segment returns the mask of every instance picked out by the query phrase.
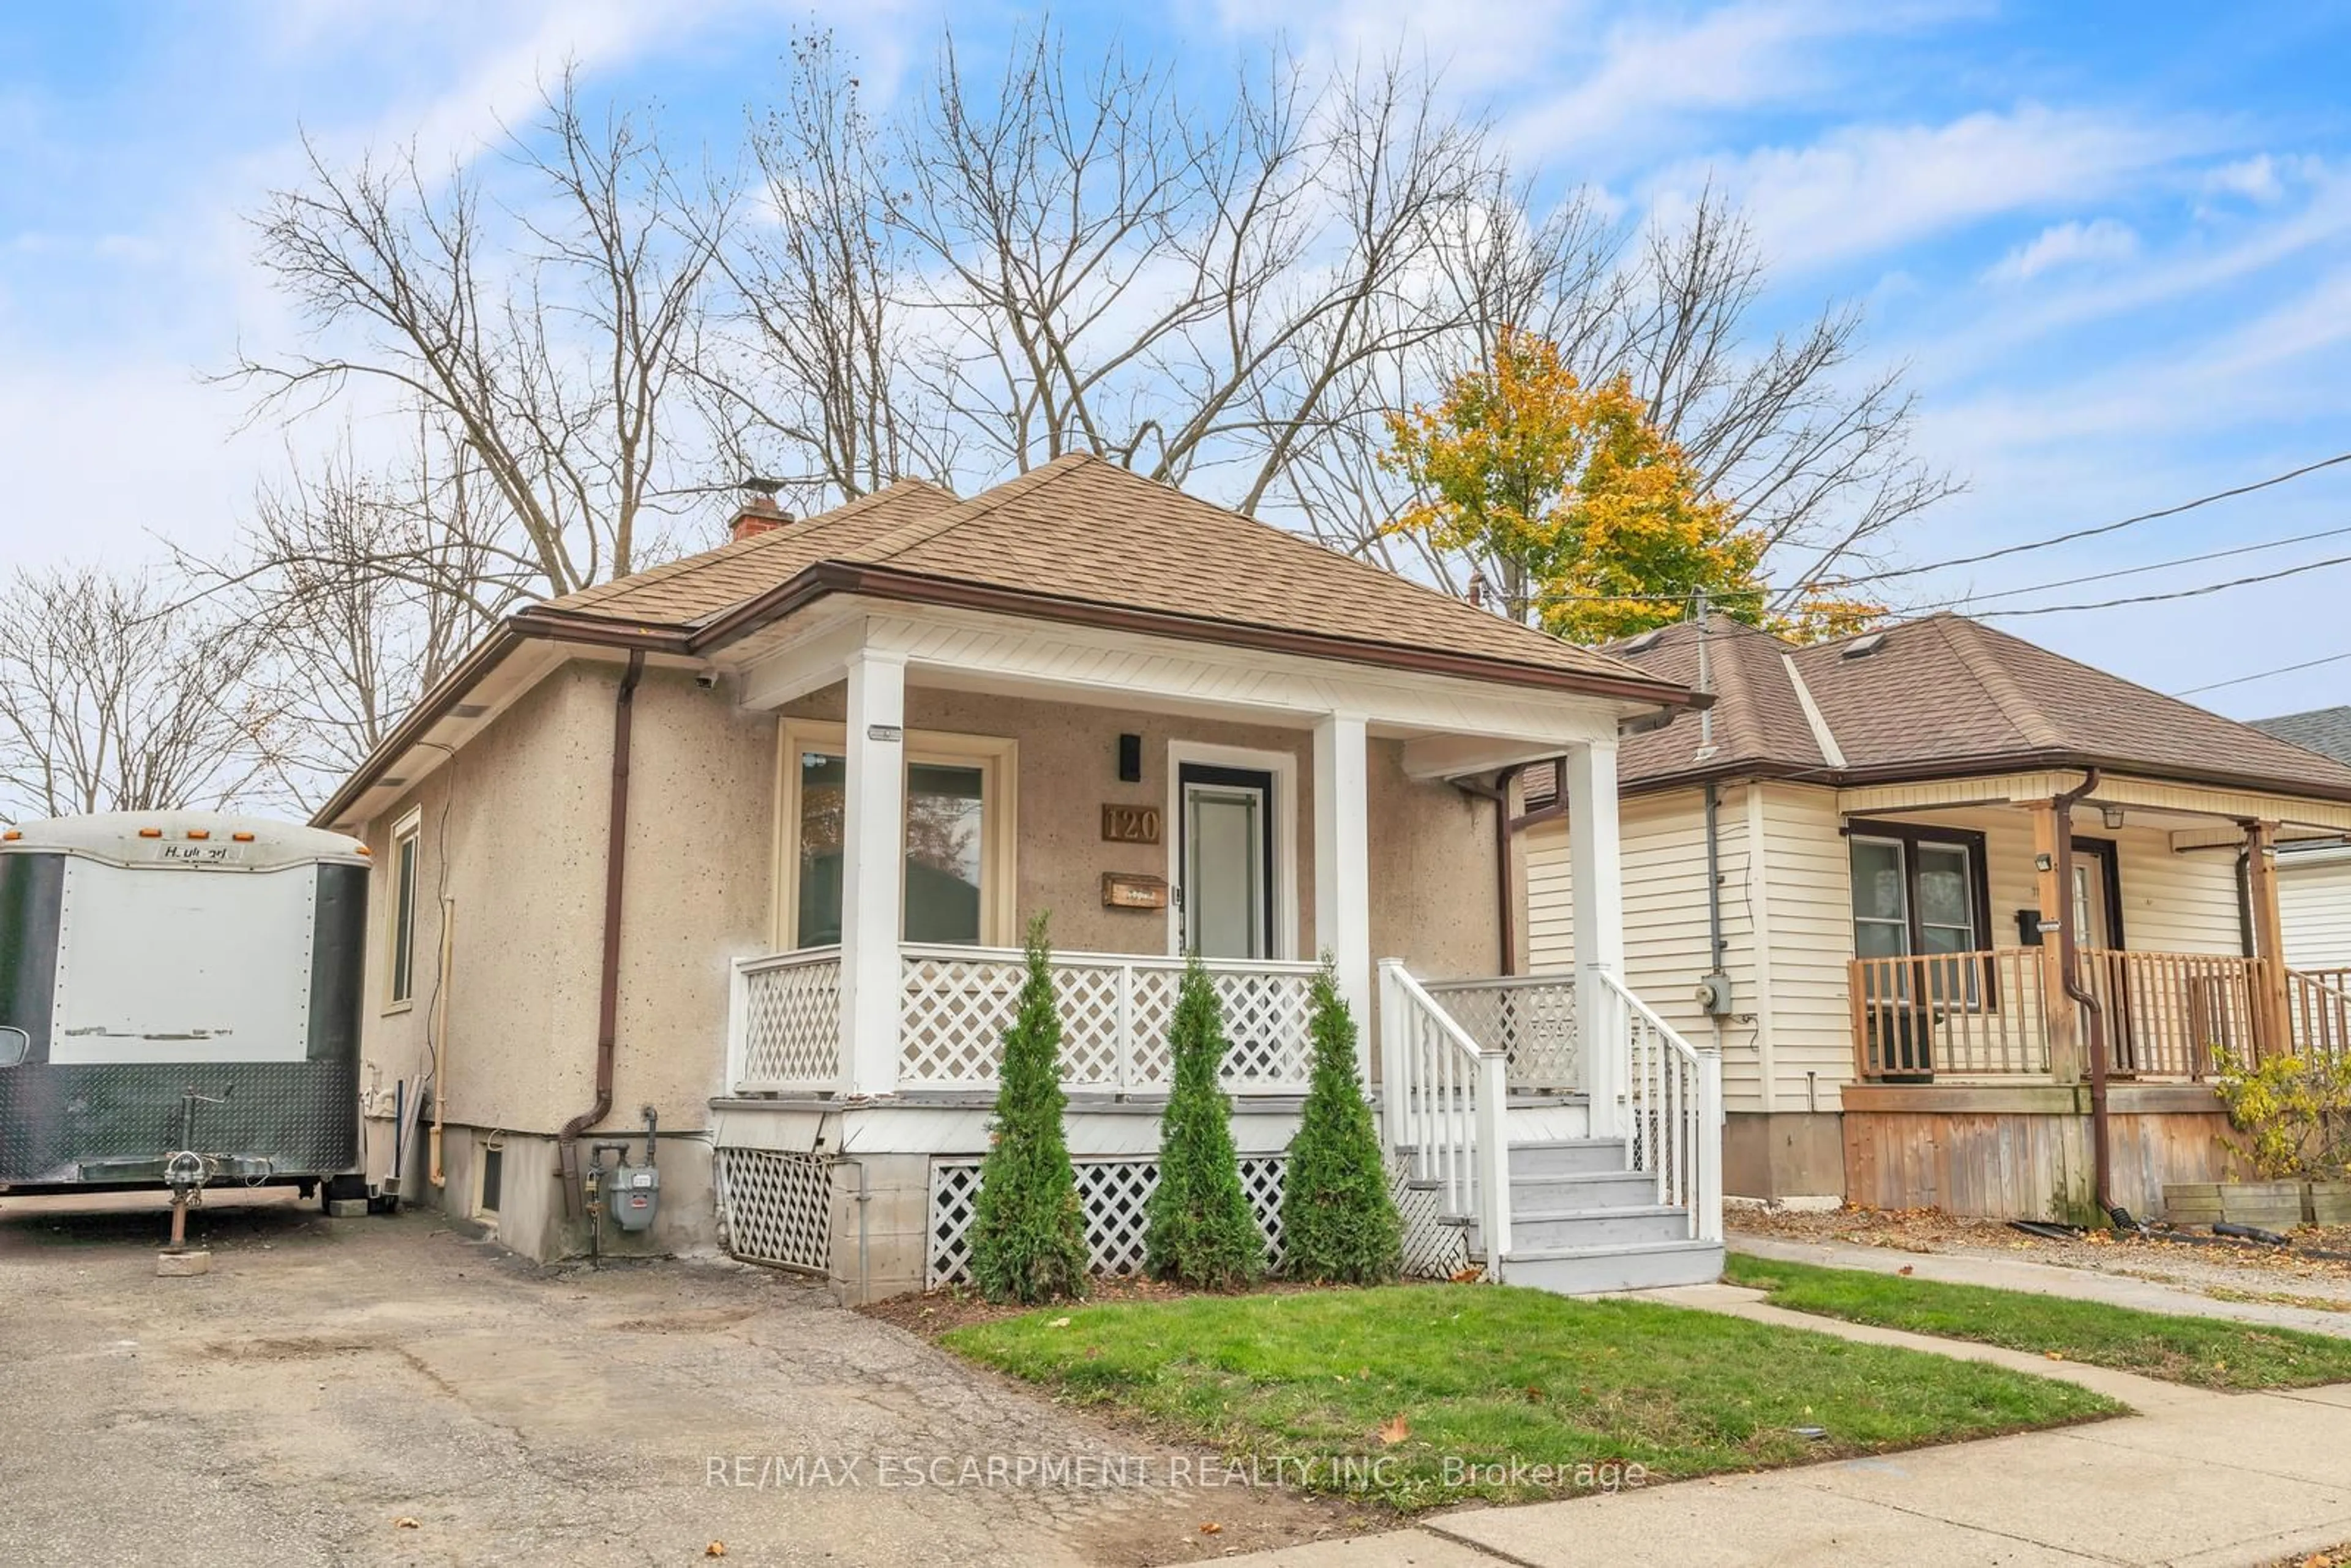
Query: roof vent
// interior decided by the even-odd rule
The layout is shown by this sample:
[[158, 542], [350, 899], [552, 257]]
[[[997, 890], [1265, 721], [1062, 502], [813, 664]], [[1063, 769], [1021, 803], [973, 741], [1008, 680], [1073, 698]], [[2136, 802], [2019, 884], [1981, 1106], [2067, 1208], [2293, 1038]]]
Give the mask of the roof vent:
[[1841, 652], [1841, 656], [1847, 659], [1855, 659], [1867, 656], [1880, 650], [1886, 642], [1887, 633], [1881, 632], [1868, 633], [1856, 638], [1846, 644]]
[[1645, 653], [1656, 646], [1664, 635], [1665, 628], [1659, 627], [1639, 634], [1619, 645], [1615, 652], [1625, 654]]

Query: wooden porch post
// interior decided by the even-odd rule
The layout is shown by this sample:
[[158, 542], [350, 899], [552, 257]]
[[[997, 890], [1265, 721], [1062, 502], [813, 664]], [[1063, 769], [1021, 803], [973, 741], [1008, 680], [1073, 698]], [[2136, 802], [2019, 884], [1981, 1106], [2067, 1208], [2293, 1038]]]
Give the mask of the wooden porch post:
[[2275, 861], [2275, 836], [2278, 824], [2268, 821], [2247, 821], [2242, 825], [2247, 859], [2248, 889], [2254, 941], [2259, 994], [2253, 1010], [2257, 1027], [2256, 1057], [2266, 1057], [2294, 1050]]
[[848, 658], [842, 845], [841, 1008], [843, 1060], [850, 1064], [850, 1093], [862, 1096], [893, 1093], [897, 1084], [900, 1057], [904, 766], [904, 661], [862, 650]]
[[1578, 744], [1568, 751], [1565, 780], [1570, 833], [1573, 930], [1576, 970], [1578, 1041], [1594, 1137], [1614, 1137], [1620, 1132], [1618, 1096], [1625, 1091], [1617, 1053], [1616, 1007], [1604, 977], [1622, 974], [1624, 957], [1621, 852], [1615, 741]]
[[1318, 719], [1313, 733], [1314, 863], [1315, 940], [1332, 960], [1341, 994], [1357, 1022], [1359, 1069], [1366, 1084], [1372, 1081], [1373, 967], [1368, 877], [1368, 769], [1366, 721], [1360, 716], [1330, 713]]
[[2047, 1038], [2052, 1078], [2061, 1083], [2080, 1082], [2085, 1073], [2079, 1007], [2066, 993], [2061, 926], [2074, 918], [2070, 892], [2060, 885], [2058, 867], [2059, 833], [2070, 831], [2070, 821], [2061, 822], [2053, 799], [2030, 801], [2036, 859], [2039, 914], [2043, 928], [2039, 952], [2043, 1023]]

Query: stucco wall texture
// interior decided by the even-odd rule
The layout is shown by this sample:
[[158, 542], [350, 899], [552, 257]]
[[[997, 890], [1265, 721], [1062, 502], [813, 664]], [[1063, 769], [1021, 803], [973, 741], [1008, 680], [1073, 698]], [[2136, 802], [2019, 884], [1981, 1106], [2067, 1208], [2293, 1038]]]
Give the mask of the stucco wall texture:
[[[393, 1080], [421, 1075], [435, 985], [447, 985], [444, 1113], [449, 1123], [526, 1134], [550, 1134], [591, 1102], [613, 705], [621, 671], [612, 663], [576, 662], [552, 674], [367, 830], [376, 861], [363, 1082], [389, 1095]], [[705, 1128], [722, 1079], [729, 961], [770, 950], [778, 716], [740, 710], [727, 688], [702, 688], [684, 671], [647, 670], [636, 698], [614, 1100], [606, 1128], [630, 1130], [650, 1103], [666, 1132]], [[1019, 741], [1017, 872], [1020, 916], [1050, 908], [1058, 946], [1104, 951], [1167, 952], [1165, 915], [1102, 907], [1103, 871], [1165, 873], [1167, 849], [1102, 842], [1099, 808], [1105, 801], [1165, 806], [1170, 740], [1288, 752], [1295, 760], [1299, 799], [1288, 803], [1300, 918], [1294, 955], [1314, 954], [1311, 733], [914, 685], [907, 694], [908, 727], [1011, 737]], [[1492, 973], [1499, 968], [1491, 804], [1403, 776], [1400, 741], [1374, 739], [1371, 761], [1372, 937], [1378, 956], [1402, 956], [1430, 977]], [[412, 807], [421, 808], [414, 1004], [387, 1009], [394, 826]], [[1144, 779], [1116, 780], [1116, 736], [1144, 735]], [[843, 693], [834, 686], [790, 706], [796, 716], [838, 718]], [[455, 915], [455, 951], [446, 978], [438, 974], [442, 899]]]

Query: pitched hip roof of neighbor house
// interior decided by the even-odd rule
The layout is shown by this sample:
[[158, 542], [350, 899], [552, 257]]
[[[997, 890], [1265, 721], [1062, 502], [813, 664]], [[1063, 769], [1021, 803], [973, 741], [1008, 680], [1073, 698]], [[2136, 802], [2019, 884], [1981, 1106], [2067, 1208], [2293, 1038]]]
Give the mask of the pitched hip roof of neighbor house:
[[701, 656], [830, 594], [850, 594], [925, 606], [954, 607], [1493, 683], [1562, 690], [1672, 709], [1708, 701], [1672, 677], [1511, 622], [1444, 593], [1087, 455], [1071, 455], [963, 501], [936, 485], [908, 479], [822, 514], [767, 528], [713, 549], [524, 609], [466, 658], [322, 807], [318, 821], [338, 821], [383, 770], [523, 638], [539, 638]]
[[2250, 721], [2252, 727], [2279, 739], [2351, 765], [2351, 706], [2339, 706]]
[[1504, 620], [1446, 594], [1087, 455], [1071, 455], [961, 502], [938, 486], [907, 480], [840, 508], [524, 611], [517, 622], [555, 632], [705, 653], [825, 593], [851, 592], [921, 603], [954, 605], [1514, 684], [1551, 685], [1678, 706], [1691, 701], [1687, 689], [1614, 657]]
[[[1871, 633], [1800, 647], [1744, 624], [1715, 619], [1706, 643], [1706, 682], [1719, 699], [1710, 712], [1711, 751], [1702, 746], [1700, 722], [1691, 716], [1625, 741], [1620, 755], [1620, 781], [1643, 790], [1729, 776], [1792, 778], [1841, 785], [2056, 767], [2089, 767], [2180, 781], [2351, 801], [2351, 766], [1961, 617], [1942, 612]], [[1698, 628], [1686, 622], [1606, 649], [1657, 676], [1695, 685], [1700, 681]]]

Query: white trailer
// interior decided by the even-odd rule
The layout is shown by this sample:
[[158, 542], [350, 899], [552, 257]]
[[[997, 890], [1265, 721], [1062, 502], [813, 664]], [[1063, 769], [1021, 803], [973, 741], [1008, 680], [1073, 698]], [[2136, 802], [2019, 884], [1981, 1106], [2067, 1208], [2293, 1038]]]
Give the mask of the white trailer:
[[102, 814], [27, 822], [0, 832], [0, 1189], [53, 1191], [212, 1181], [326, 1183], [336, 1196], [365, 1196], [359, 1167], [358, 1066], [369, 860], [357, 840], [306, 827], [220, 813], [171, 811]]

